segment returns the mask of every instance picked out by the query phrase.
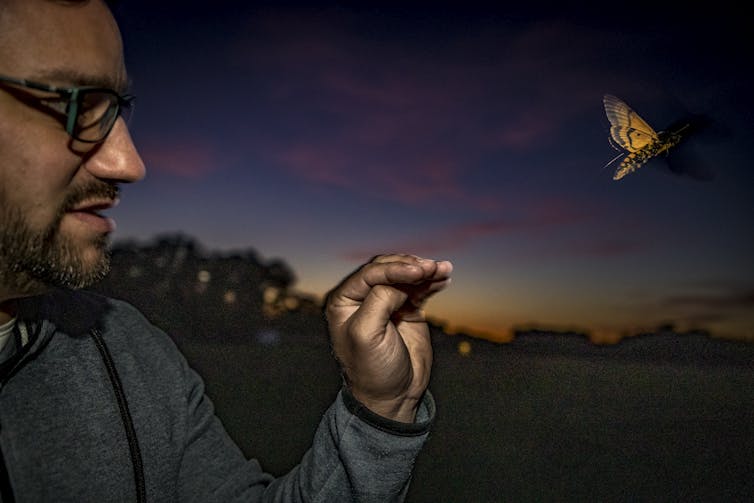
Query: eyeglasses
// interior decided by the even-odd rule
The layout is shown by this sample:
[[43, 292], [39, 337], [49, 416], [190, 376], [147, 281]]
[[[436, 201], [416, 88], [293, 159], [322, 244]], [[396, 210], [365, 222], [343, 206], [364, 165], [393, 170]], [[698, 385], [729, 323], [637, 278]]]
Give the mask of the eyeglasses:
[[118, 117], [127, 114], [133, 106], [134, 97], [130, 95], [121, 95], [112, 89], [90, 86], [65, 88], [43, 84], [23, 79], [19, 79], [0, 75], [0, 82], [35, 90], [58, 94], [54, 97], [33, 97], [36, 102], [48, 108], [55, 113], [61, 115], [61, 121], [64, 122], [67, 133], [76, 140], [88, 143], [97, 143], [103, 141], [111, 131]]

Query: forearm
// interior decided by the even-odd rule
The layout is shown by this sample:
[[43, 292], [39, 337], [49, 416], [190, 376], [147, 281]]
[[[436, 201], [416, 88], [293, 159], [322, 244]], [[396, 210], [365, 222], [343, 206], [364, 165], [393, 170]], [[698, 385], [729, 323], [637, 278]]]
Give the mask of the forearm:
[[298, 501], [303, 498], [308, 501], [330, 502], [337, 501], [372, 502], [379, 503], [404, 501], [415, 460], [427, 439], [429, 430], [435, 415], [435, 407], [433, 397], [427, 392], [422, 401], [414, 423], [399, 423], [376, 415], [357, 402], [345, 388], [325, 414], [315, 435], [312, 446], [297, 467], [284, 477], [273, 481], [266, 494], [276, 501]]

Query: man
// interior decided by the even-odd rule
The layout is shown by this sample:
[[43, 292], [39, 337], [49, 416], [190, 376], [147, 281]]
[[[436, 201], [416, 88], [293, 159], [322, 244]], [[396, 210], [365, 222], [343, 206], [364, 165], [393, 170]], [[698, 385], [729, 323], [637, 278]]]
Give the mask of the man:
[[309, 450], [291, 473], [277, 479], [264, 472], [255, 460], [247, 460], [225, 432], [203, 390], [203, 384], [168, 337], [125, 303], [76, 290], [101, 278], [108, 270], [106, 243], [114, 223], [101, 213], [118, 202], [118, 184], [142, 180], [146, 171], [120, 114], [129, 106], [124, 94], [127, 79], [118, 27], [104, 0], [0, 0], [0, 454], [0, 495], [2, 502], [233, 501], [399, 501], [405, 496], [415, 458], [426, 439], [435, 408], [427, 389], [432, 359], [429, 333], [420, 308], [426, 299], [450, 283], [451, 263], [395, 254], [379, 256], [346, 278], [328, 295], [326, 311], [334, 353], [342, 367], [345, 385], [324, 415]]

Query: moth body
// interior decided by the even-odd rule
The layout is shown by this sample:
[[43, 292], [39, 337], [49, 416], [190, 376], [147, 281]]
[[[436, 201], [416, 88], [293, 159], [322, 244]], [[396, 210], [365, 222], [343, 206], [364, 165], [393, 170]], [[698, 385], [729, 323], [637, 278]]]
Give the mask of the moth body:
[[[609, 141], [613, 147], [625, 153], [625, 156], [614, 174], [613, 179], [618, 180], [639, 168], [654, 157], [667, 152], [673, 147], [680, 143], [690, 125], [684, 124], [665, 131], [657, 132], [623, 101], [613, 95], [604, 95], [603, 102], [606, 115], [611, 124]], [[610, 161], [608, 165], [617, 160], [619, 156]]]

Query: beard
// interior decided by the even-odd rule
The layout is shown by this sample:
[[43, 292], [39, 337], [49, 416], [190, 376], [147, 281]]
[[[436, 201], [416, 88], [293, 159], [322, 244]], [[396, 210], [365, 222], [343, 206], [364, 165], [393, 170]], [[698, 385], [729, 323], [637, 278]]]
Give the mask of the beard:
[[22, 295], [32, 295], [53, 287], [65, 287], [75, 289], [86, 287], [100, 280], [109, 272], [110, 264], [107, 235], [103, 234], [86, 244], [94, 247], [98, 255], [94, 260], [84, 261], [82, 244], [60, 232], [60, 224], [67, 211], [86, 198], [102, 196], [114, 199], [118, 193], [118, 187], [102, 182], [96, 182], [72, 191], [60, 206], [52, 223], [41, 229], [32, 228], [18, 207], [6, 207], [7, 198], [3, 193], [0, 202], [0, 285]]

